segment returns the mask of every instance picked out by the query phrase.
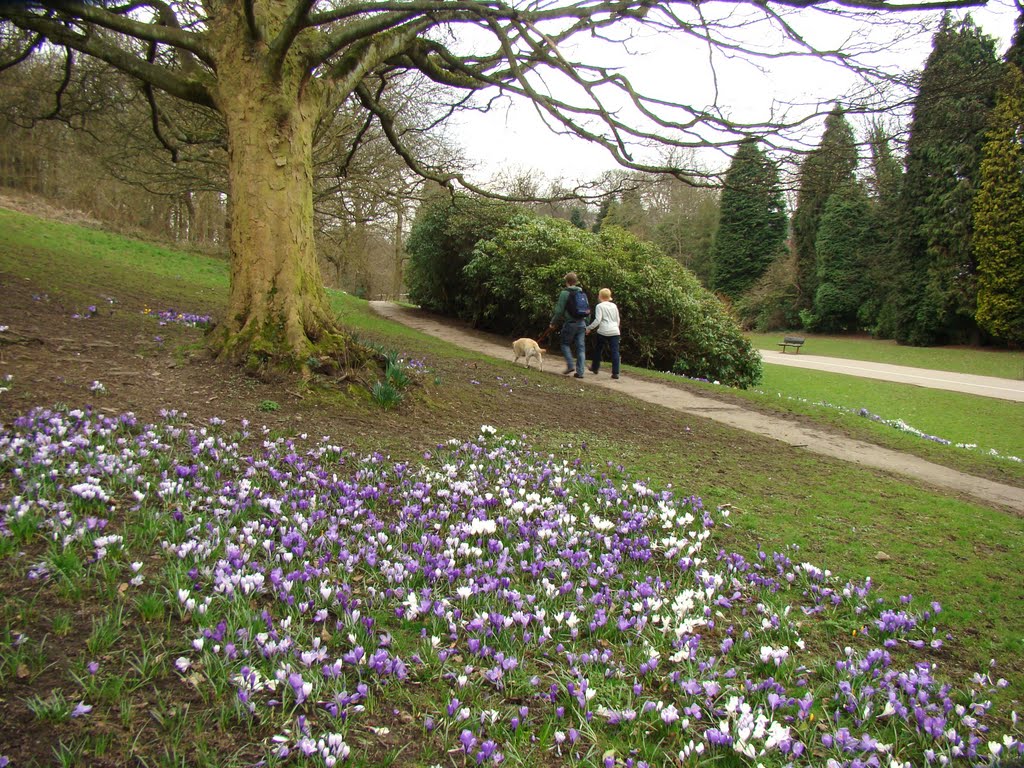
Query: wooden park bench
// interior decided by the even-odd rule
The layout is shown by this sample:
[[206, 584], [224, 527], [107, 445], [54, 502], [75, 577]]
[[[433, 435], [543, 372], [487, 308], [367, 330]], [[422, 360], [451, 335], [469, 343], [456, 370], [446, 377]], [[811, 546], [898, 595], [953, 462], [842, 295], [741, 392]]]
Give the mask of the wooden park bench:
[[805, 340], [803, 337], [789, 336], [785, 336], [782, 343], [781, 341], [778, 346], [782, 347], [782, 352], [786, 353], [788, 347], [793, 347], [798, 355], [800, 347], [804, 344]]

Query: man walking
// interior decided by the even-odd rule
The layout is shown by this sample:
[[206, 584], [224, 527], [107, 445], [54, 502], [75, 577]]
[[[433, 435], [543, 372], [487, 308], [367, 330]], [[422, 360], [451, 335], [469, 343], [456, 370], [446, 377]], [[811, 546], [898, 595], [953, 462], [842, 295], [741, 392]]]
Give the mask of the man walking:
[[560, 293], [550, 323], [550, 331], [561, 325], [560, 339], [561, 347], [566, 363], [566, 368], [563, 373], [567, 375], [573, 373], [578, 380], [584, 378], [586, 324], [590, 314], [589, 303], [586, 295], [578, 285], [578, 277], [573, 271], [564, 276], [566, 286]]

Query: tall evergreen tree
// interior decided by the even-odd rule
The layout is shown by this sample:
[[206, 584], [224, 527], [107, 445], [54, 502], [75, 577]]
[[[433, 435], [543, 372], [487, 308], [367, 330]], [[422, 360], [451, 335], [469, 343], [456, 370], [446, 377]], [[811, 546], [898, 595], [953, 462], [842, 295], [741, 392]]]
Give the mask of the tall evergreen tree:
[[893, 289], [887, 301], [895, 338], [901, 343], [923, 345], [975, 340], [976, 266], [972, 247], [973, 219], [972, 211], [987, 118], [994, 102], [999, 66], [992, 38], [985, 36], [969, 17], [956, 23], [946, 16], [939, 27], [923, 73], [911, 124], [905, 175], [900, 198], [895, 252]]
[[854, 133], [841, 108], [836, 106], [826, 118], [824, 132], [819, 146], [809, 153], [802, 166], [799, 180], [797, 204], [793, 219], [794, 238], [797, 254], [798, 276], [801, 308], [811, 308], [817, 287], [817, 268], [815, 248], [820, 217], [828, 199], [835, 191], [853, 180], [858, 158]]
[[897, 201], [903, 172], [901, 163], [893, 154], [888, 133], [882, 125], [876, 124], [871, 127], [869, 138], [869, 145], [871, 153], [870, 174], [867, 180], [869, 193], [871, 200], [880, 206], [888, 206]]
[[864, 279], [875, 248], [876, 235], [870, 202], [861, 184], [853, 181], [837, 189], [828, 199], [821, 214], [816, 243], [818, 285], [813, 310], [813, 329], [830, 332], [853, 330], [858, 327], [858, 317], [862, 305], [872, 290], [872, 286]]
[[747, 290], [765, 271], [772, 261], [783, 250], [787, 221], [777, 165], [759, 147], [756, 140], [748, 139], [740, 144], [727, 172], [720, 205], [720, 223], [711, 251], [713, 290], [735, 299]]
[[978, 270], [977, 321], [979, 326], [994, 336], [1016, 345], [1024, 345], [1024, 149], [1021, 138], [1024, 134], [1024, 75], [1015, 63], [1007, 63], [983, 151], [978, 193], [974, 202], [974, 247]]
[[592, 229], [593, 233], [599, 233], [603, 224], [615, 202], [611, 197], [604, 197], [601, 201]]
[[892, 284], [893, 242], [889, 235], [895, 230], [898, 213], [898, 204], [903, 171], [901, 162], [894, 156], [890, 145], [888, 132], [879, 123], [872, 127], [869, 138], [871, 156], [870, 173], [867, 179], [867, 185], [871, 206], [870, 211], [873, 234], [873, 247], [866, 251], [864, 269], [861, 279], [870, 289], [861, 305], [858, 315], [859, 327], [870, 329], [873, 334], [887, 338], [892, 336], [892, 323], [882, 312], [889, 288]]
[[1004, 57], [1006, 63], [1015, 65], [1024, 72], [1024, 11], [1021, 11], [1015, 22], [1015, 32], [1011, 44]]
[[583, 230], [587, 229], [586, 222], [586, 216], [583, 210], [579, 206], [574, 206], [571, 210], [569, 219], [572, 224], [579, 229]]

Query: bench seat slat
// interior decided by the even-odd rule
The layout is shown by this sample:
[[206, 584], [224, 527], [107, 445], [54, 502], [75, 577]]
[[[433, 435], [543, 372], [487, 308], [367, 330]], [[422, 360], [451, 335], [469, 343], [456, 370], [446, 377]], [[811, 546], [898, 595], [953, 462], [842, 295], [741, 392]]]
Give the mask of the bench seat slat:
[[804, 344], [805, 340], [803, 337], [787, 336], [777, 345], [782, 347], [782, 352], [785, 353], [788, 347], [793, 347], [798, 355], [800, 347]]

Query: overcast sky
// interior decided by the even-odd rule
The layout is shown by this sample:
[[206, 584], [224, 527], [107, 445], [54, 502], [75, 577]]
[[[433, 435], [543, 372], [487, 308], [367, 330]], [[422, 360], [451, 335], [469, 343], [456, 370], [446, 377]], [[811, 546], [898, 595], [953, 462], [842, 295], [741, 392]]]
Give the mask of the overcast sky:
[[[853, 86], [853, 79], [838, 68], [804, 58], [773, 63], [771, 73], [763, 73], [743, 60], [716, 61], [717, 85], [703, 73], [707, 54], [689, 41], [680, 45], [679, 39], [658, 36], [631, 41], [632, 55], [623, 54], [621, 46], [606, 45], [604, 50], [596, 49], [601, 64], [619, 64], [637, 88], [693, 104], [716, 104], [736, 120], [766, 120], [773, 104], [829, 102], [840, 97]], [[487, 115], [466, 116], [453, 137], [462, 145], [468, 157], [480, 162], [475, 176], [484, 179], [501, 171], [541, 173], [549, 179], [592, 180], [603, 171], [618, 167], [606, 152], [579, 139], [556, 135], [546, 128], [532, 106], [505, 102]], [[1009, 44], [1017, 11], [1012, 0], [999, 0], [969, 12], [985, 33], [996, 38], [1000, 56]], [[931, 49], [931, 32], [896, 46], [873, 59], [872, 63], [905, 70], [920, 69]], [[807, 26], [799, 30], [818, 47], [837, 46], [847, 41], [852, 29], [818, 17], [802, 20]], [[704, 165], [724, 168], [729, 158], [719, 153], [706, 153], [700, 157]], [[874, 41], [882, 39], [884, 28], [870, 33]], [[933, 31], [940, 16], [933, 14]], [[593, 61], [594, 52], [587, 52], [587, 60]], [[686, 97], [672, 96], [684, 92]]]

